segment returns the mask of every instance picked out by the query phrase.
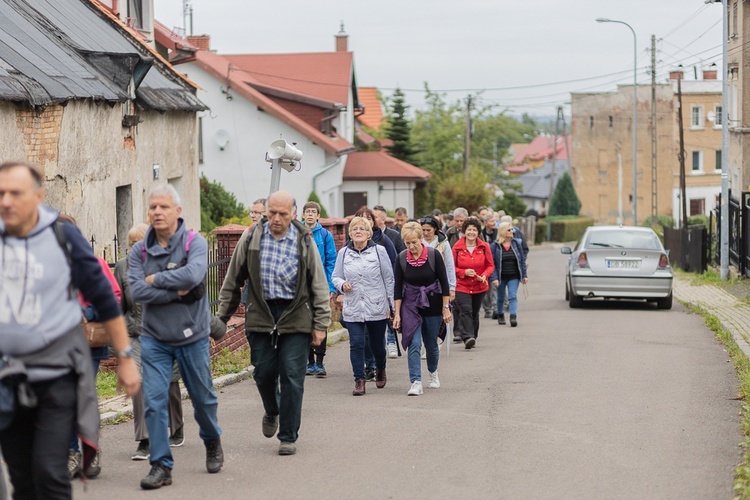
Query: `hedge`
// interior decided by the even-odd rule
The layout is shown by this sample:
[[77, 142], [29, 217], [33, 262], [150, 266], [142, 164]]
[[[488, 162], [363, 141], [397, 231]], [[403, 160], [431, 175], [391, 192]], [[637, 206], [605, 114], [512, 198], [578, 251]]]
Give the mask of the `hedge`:
[[543, 220], [537, 220], [536, 224], [535, 235], [535, 239], [534, 243], [538, 245], [547, 240], [547, 228], [548, 224]]
[[573, 219], [567, 219], [550, 221], [551, 227], [550, 236], [551, 234], [550, 240], [560, 242], [576, 241], [582, 236], [586, 229], [594, 224], [594, 219], [589, 217], [580, 217]]

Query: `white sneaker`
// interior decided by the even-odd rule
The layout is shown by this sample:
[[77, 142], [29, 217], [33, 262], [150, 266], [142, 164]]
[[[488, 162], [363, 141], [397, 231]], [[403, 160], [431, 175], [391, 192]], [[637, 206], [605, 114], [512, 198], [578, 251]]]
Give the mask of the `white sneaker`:
[[413, 382], [411, 387], [407, 394], [409, 396], [418, 396], [423, 394], [423, 387], [421, 381], [416, 381], [414, 382]]
[[398, 358], [398, 351], [397, 347], [395, 343], [388, 343], [387, 346], [388, 353], [388, 357], [392, 359]]
[[440, 382], [438, 377], [438, 373], [437, 371], [435, 372], [431, 372], [430, 375], [430, 381], [429, 379], [428, 387], [432, 389], [436, 389], [440, 387]]

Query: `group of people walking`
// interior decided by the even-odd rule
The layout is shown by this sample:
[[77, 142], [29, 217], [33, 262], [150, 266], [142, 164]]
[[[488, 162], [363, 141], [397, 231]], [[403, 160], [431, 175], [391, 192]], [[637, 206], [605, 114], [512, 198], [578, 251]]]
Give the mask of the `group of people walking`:
[[[507, 287], [511, 326], [517, 326], [517, 289], [526, 279], [526, 247], [511, 224], [473, 217], [459, 207], [447, 218], [437, 212], [417, 220], [409, 219], [404, 208], [396, 209], [396, 226], [387, 228], [385, 207], [362, 208], [348, 225], [348, 242], [337, 251], [331, 234], [318, 223], [321, 209], [314, 201], [304, 205], [300, 222], [295, 199], [282, 190], [252, 204], [253, 225], [245, 231], [235, 247], [220, 293], [218, 314], [211, 317], [204, 282], [207, 270], [207, 242], [200, 234], [190, 230], [181, 215], [180, 195], [169, 185], [156, 185], [147, 196], [149, 225], [134, 226], [128, 235], [128, 254], [109, 277], [74, 223], [58, 219], [60, 214], [43, 204], [43, 175], [37, 167], [20, 161], [0, 164], [0, 354], [0, 442], [16, 498], [71, 498], [70, 477], [80, 473], [94, 478], [100, 469], [99, 424], [94, 379], [99, 359], [82, 334], [82, 314], [102, 324], [117, 362], [117, 377], [134, 401], [136, 451], [133, 460], [148, 460], [151, 469], [139, 484], [145, 490], [171, 485], [174, 460], [170, 449], [185, 442], [178, 378], [182, 379], [189, 394], [206, 453], [206, 472], [216, 474], [224, 465], [217, 395], [212, 385], [208, 338], [220, 339], [242, 299], [245, 305], [245, 333], [250, 347], [255, 383], [265, 410], [259, 423], [263, 437], [279, 439], [278, 455], [296, 454], [306, 374], [326, 378], [325, 348], [333, 301], [342, 300], [342, 322], [350, 334], [350, 356], [355, 396], [366, 395], [366, 381], [373, 379], [378, 390], [387, 387], [387, 360], [406, 351], [411, 397], [423, 394], [421, 358], [426, 357], [428, 388], [439, 389], [439, 344], [453, 324], [453, 341], [474, 349], [479, 329], [479, 313], [485, 293], [497, 287], [496, 314], [501, 325], [505, 320], [503, 304]], [[72, 448], [79, 463], [69, 469]]]

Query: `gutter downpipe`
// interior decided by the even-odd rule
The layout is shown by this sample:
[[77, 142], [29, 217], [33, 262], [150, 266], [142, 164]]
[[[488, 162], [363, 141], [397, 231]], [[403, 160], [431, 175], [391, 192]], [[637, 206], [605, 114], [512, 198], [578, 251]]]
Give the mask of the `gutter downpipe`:
[[317, 178], [333, 168], [338, 165], [341, 161], [341, 157], [339, 157], [333, 162], [325, 166], [318, 172], [313, 175], [312, 180], [312, 191], [317, 194], [316, 187], [316, 182]]

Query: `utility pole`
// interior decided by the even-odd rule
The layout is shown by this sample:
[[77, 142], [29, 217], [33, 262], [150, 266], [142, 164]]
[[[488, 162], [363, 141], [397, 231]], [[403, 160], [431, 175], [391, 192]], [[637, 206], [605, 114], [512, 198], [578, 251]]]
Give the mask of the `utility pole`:
[[656, 109], [656, 38], [654, 34], [651, 37], [651, 214], [654, 222], [658, 216], [657, 175], [657, 132]]
[[472, 123], [471, 117], [472, 103], [472, 97], [470, 94], [467, 98], [467, 112], [466, 121], [465, 140], [464, 163], [464, 169], [465, 179], [468, 181], [470, 178], [470, 170], [469, 166], [470, 150], [471, 129]]
[[549, 216], [549, 210], [554, 192], [555, 182], [555, 171], [557, 155], [557, 141], [561, 134], [561, 123], [562, 125], [562, 135], [566, 142], [565, 133], [565, 124], [562, 106], [558, 106], [555, 128], [555, 135], [553, 139], [553, 147], [550, 177], [549, 194], [547, 206], [547, 213]]
[[682, 108], [681, 77], [677, 79], [678, 95], [678, 119], [679, 141], [679, 152], [678, 156], [680, 165], [680, 183], [681, 199], [682, 229], [687, 230], [686, 178], [685, 163], [684, 140], [683, 115]]

